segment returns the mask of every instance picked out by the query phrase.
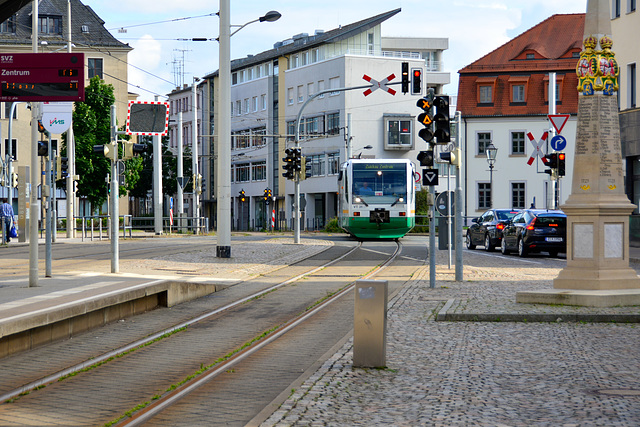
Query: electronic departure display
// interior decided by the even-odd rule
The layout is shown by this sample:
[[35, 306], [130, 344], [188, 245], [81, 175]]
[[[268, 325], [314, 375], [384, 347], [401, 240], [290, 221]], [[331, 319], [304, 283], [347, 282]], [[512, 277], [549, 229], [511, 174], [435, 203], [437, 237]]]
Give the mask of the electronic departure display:
[[6, 102], [31, 101], [51, 102], [68, 101], [84, 101], [84, 53], [0, 53], [0, 101]]

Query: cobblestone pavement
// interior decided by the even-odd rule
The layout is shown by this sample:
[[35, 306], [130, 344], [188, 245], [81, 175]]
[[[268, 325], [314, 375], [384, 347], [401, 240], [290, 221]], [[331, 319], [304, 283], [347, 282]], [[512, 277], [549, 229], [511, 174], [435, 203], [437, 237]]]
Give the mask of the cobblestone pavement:
[[[552, 280], [565, 264], [559, 260], [532, 260], [527, 264], [515, 258], [494, 256], [465, 252], [465, 282], [454, 283], [454, 270], [448, 270], [441, 251], [438, 257], [436, 288], [429, 288], [429, 267], [424, 265], [414, 277], [389, 303], [387, 338], [387, 369], [356, 369], [352, 367], [352, 340], [348, 342], [315, 373], [265, 422], [263, 426], [381, 425], [392, 426], [639, 426], [640, 422], [640, 330], [639, 324], [567, 322], [561, 318], [569, 312], [640, 315], [640, 307], [595, 308], [515, 304], [516, 291], [553, 287]], [[558, 316], [555, 322], [436, 322], [437, 313], [451, 300], [450, 311], [472, 313], [550, 313]]]

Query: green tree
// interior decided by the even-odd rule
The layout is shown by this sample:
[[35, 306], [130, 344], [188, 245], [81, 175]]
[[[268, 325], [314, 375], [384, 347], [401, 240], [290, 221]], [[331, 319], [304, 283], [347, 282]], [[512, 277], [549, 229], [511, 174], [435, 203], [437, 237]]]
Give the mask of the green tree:
[[[79, 176], [78, 187], [78, 195], [87, 198], [93, 209], [101, 206], [107, 199], [108, 184], [105, 177], [110, 174], [111, 168], [110, 160], [100, 153], [93, 152], [93, 145], [104, 145], [110, 143], [110, 108], [115, 102], [114, 90], [112, 85], [105, 83], [97, 76], [92, 78], [85, 90], [85, 102], [76, 102], [73, 115], [73, 128], [76, 146], [75, 153], [76, 171]], [[139, 159], [130, 159], [125, 162], [126, 185], [119, 188], [120, 197], [125, 195], [127, 191], [134, 187], [139, 179], [143, 161]], [[127, 140], [131, 137], [120, 135], [119, 140]], [[66, 154], [66, 134], [64, 144], [64, 151]], [[122, 147], [118, 148], [122, 153]]]
[[[135, 185], [130, 188], [130, 195], [134, 197], [143, 198], [147, 196], [148, 191], [152, 190], [153, 182], [153, 145], [151, 137], [145, 136], [141, 141], [141, 143], [147, 144], [147, 150], [139, 157], [135, 159], [140, 161], [139, 178]], [[162, 181], [163, 194], [166, 196], [174, 196], [177, 192], [177, 166], [178, 158], [168, 149], [169, 140], [166, 136], [162, 138]], [[185, 147], [185, 151], [183, 157], [183, 173], [184, 177], [190, 177], [192, 173], [191, 162], [191, 153], [189, 147]], [[192, 191], [190, 188], [191, 182], [184, 191]]]

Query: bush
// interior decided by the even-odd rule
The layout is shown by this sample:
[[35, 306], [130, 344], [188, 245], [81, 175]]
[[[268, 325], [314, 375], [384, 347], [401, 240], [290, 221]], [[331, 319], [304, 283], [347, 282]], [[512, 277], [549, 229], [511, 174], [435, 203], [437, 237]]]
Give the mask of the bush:
[[330, 233], [344, 233], [344, 231], [339, 225], [338, 218], [332, 218], [332, 219], [328, 221], [327, 225], [325, 226], [324, 231]]

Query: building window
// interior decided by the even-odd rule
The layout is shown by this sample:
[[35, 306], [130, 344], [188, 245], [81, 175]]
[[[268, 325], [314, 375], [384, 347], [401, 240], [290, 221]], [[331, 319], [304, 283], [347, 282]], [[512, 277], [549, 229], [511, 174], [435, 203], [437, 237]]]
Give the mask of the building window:
[[613, 6], [612, 17], [615, 18], [616, 18], [620, 17], [620, 12], [621, 6], [620, 4], [621, 0], [613, 0], [613, 3], [612, 8]]
[[261, 162], [256, 162], [252, 163], [252, 180], [255, 181], [266, 181], [266, 161], [259, 161]]
[[[321, 127], [320, 125], [322, 117], [317, 116], [317, 117], [306, 118], [301, 120], [301, 124], [302, 132], [306, 135], [318, 135], [321, 131]], [[302, 135], [300, 137], [301, 140], [304, 139]]]
[[314, 82], [312, 82], [307, 84], [307, 97], [309, 98], [314, 95]]
[[298, 87], [297, 85], [297, 101], [298, 103], [302, 103], [304, 100], [304, 87], [303, 85], [299, 85]]
[[294, 101], [294, 90], [292, 87], [287, 89], [287, 99], [288, 105], [293, 105]]
[[526, 59], [528, 60], [532, 60], [535, 59], [535, 54], [531, 53], [527, 53], [526, 55]]
[[[319, 93], [325, 90], [325, 81], [323, 80], [319, 80], [318, 83], [318, 93]], [[317, 97], [319, 98], [324, 98], [324, 94], [322, 94]]]
[[525, 207], [526, 194], [525, 193], [525, 182], [515, 182], [511, 184], [512, 202], [512, 209], [524, 209]]
[[340, 161], [340, 154], [338, 153], [329, 153], [327, 154], [328, 160], [328, 175], [336, 175], [339, 173]]
[[242, 163], [244, 164], [239, 164], [235, 165], [235, 172], [236, 170], [235, 178], [235, 182], [250, 182], [250, 164], [248, 163]]
[[232, 85], [234, 85], [238, 84], [238, 73], [236, 72], [237, 73], [232, 73]]
[[372, 33], [368, 33], [367, 36], [367, 51], [368, 55], [373, 55], [374, 53], [374, 34]]
[[478, 210], [485, 210], [490, 208], [491, 198], [491, 187], [489, 183], [478, 183]]
[[62, 35], [62, 17], [58, 16], [39, 16], [39, 32], [44, 35]]
[[635, 108], [637, 104], [637, 97], [636, 99], [637, 90], [636, 63], [628, 65], [627, 69], [628, 77], [628, 102], [629, 108]]
[[258, 97], [256, 96], [254, 97], [252, 97], [252, 104], [253, 112], [257, 112], [258, 110]]
[[[329, 82], [331, 90], [340, 88], [340, 78], [338, 77], [333, 77], [335, 78], [330, 78]], [[329, 96], [333, 96], [341, 94], [340, 93], [340, 91], [333, 91], [329, 93]]]
[[103, 80], [103, 58], [88, 58], [88, 78], [90, 79], [96, 76]]
[[296, 120], [287, 122], [287, 142], [291, 142], [295, 141], [295, 121]]
[[[9, 119], [11, 114], [11, 109], [12, 103], [10, 102], [5, 102], [4, 105], [4, 119]], [[14, 110], [13, 119], [17, 119], [17, 114], [18, 108], [15, 108]]]
[[628, 13], [634, 12], [636, 9], [636, 0], [628, 0]]
[[[12, 157], [13, 161], [17, 161], [18, 160], [17, 155], [18, 157], [17, 144], [17, 140], [12, 138]], [[4, 149], [5, 151], [4, 152], [5, 156], [8, 155], [9, 151], [9, 140], [5, 139]]]
[[336, 135], [340, 133], [340, 116], [339, 112], [337, 113], [331, 113], [327, 115], [327, 129], [326, 133], [329, 135]]
[[485, 156], [486, 154], [486, 148], [491, 142], [491, 133], [487, 132], [479, 132], [477, 135], [477, 151], [476, 155], [481, 156]]
[[237, 100], [236, 103], [236, 113], [239, 117], [242, 113], [242, 102], [239, 100]]
[[249, 107], [249, 98], [245, 98], [243, 103], [244, 107], [243, 110], [245, 114], [248, 114], [250, 112]]
[[306, 156], [306, 163], [311, 164], [310, 171], [310, 176], [325, 176], [325, 154], [321, 154], [317, 155]]
[[267, 108], [267, 99], [266, 94], [262, 94], [261, 96], [260, 105], [261, 103], [261, 108], [262, 110], [266, 110]]
[[251, 135], [252, 133], [252, 140], [251, 145], [254, 147], [258, 147], [266, 145], [266, 128], [264, 127], [260, 127], [262, 128], [257, 128], [252, 130]]
[[13, 15], [10, 17], [5, 21], [0, 24], [0, 33], [9, 34], [15, 34], [16, 30], [16, 15]]
[[525, 102], [525, 85], [521, 84], [517, 84], [519, 85], [513, 85], [512, 88], [512, 95], [513, 99], [512, 102], [517, 103], [521, 103]]
[[525, 155], [525, 132], [521, 131], [511, 131], [511, 155]]
[[493, 102], [492, 97], [492, 86], [480, 86], [479, 89], [479, 102], [482, 103], [491, 103]]
[[410, 117], [395, 118], [393, 117], [385, 117], [385, 149], [411, 149], [413, 145], [413, 136], [412, 121]]
[[231, 102], [230, 113], [231, 116], [235, 115], [234, 114], [234, 104], [235, 103]]

